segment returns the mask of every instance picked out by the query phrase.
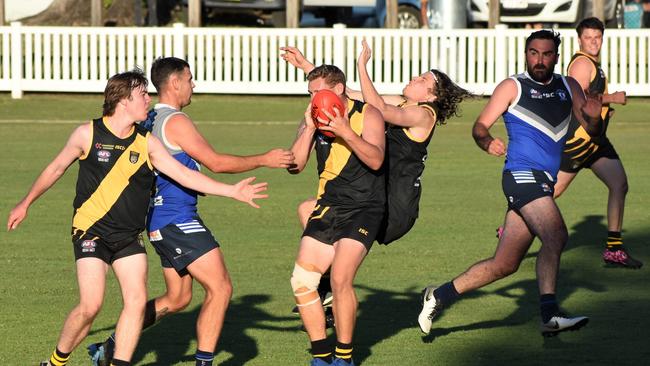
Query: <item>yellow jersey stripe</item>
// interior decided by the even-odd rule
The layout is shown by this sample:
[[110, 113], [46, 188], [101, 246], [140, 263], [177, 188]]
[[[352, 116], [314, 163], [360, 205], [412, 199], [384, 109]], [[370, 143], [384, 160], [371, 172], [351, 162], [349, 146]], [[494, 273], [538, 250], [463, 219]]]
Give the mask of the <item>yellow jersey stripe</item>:
[[[334, 141], [332, 142], [330, 151], [326, 161], [323, 171], [320, 176], [317, 198], [320, 198], [325, 191], [325, 187], [328, 182], [338, 177], [346, 165], [352, 154], [351, 148], [339, 137], [335, 137]], [[354, 113], [350, 119], [350, 125], [352, 129], [357, 135], [361, 136], [363, 128], [363, 110], [362, 113]], [[354, 107], [354, 101], [348, 98], [348, 111]], [[364, 111], [366, 107], [364, 104]]]
[[101, 182], [95, 191], [79, 208], [75, 213], [72, 226], [83, 231], [87, 231], [92, 225], [103, 217], [113, 206], [129, 183], [129, 179], [134, 175], [145, 162], [148, 162], [148, 156], [139, 156], [138, 161], [136, 164], [130, 162], [130, 156], [132, 151], [139, 154], [143, 151], [147, 151], [146, 145], [147, 141], [146, 136], [138, 135], [130, 146], [123, 152], [110, 171]]

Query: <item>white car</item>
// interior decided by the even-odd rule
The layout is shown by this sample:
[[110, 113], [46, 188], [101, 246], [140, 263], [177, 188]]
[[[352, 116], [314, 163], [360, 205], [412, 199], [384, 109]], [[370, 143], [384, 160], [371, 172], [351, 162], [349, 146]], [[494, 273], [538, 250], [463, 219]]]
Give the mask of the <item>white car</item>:
[[[593, 7], [593, 0], [500, 0], [500, 22], [509, 24], [514, 23], [522, 24], [533, 23], [568, 26], [577, 24], [580, 20], [591, 15]], [[487, 23], [489, 16], [489, 0], [469, 0], [468, 24]], [[623, 24], [622, 17], [623, 0], [605, 0], [605, 17], [607, 26], [616, 27]]]

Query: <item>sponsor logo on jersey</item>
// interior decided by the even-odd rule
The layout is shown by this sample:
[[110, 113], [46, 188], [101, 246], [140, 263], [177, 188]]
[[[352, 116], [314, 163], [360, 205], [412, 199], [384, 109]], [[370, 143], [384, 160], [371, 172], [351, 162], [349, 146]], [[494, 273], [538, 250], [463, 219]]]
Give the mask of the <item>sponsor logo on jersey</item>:
[[96, 244], [95, 241], [91, 240], [84, 240], [81, 244], [81, 249], [83, 253], [90, 253], [95, 252], [96, 248]]
[[358, 232], [365, 236], [368, 236], [368, 230], [364, 228], [360, 228], [359, 227]]
[[99, 163], [100, 162], [109, 162], [111, 154], [111, 152], [106, 150], [99, 150], [97, 153]]
[[553, 92], [540, 92], [537, 90], [531, 87], [530, 92], [530, 97], [533, 99], [549, 99], [557, 97], [559, 97], [561, 101], [565, 101], [567, 100], [567, 96], [566, 91], [562, 90], [564, 89], [559, 89]]
[[156, 230], [154, 231], [149, 233], [149, 240], [153, 242], [154, 241], [159, 241], [163, 239], [162, 234], [161, 236], [160, 230]]

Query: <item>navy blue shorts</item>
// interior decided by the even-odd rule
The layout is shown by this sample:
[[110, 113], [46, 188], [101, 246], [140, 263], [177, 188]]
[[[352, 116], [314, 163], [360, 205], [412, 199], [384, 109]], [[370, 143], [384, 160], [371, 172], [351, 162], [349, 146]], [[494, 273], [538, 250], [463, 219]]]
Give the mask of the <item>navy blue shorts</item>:
[[161, 259], [161, 265], [165, 268], [174, 268], [182, 277], [188, 273], [186, 268], [197, 259], [212, 250], [219, 247], [219, 244], [210, 231], [198, 217], [193, 220], [185, 223], [174, 224], [170, 224], [158, 230], [149, 232], [149, 239]]
[[504, 194], [508, 203], [508, 208], [511, 209], [519, 210], [527, 204], [536, 199], [547, 196], [553, 197], [554, 191], [554, 182], [550, 174], [544, 171], [536, 170], [522, 170], [516, 171], [504, 170], [502, 177], [502, 186]]

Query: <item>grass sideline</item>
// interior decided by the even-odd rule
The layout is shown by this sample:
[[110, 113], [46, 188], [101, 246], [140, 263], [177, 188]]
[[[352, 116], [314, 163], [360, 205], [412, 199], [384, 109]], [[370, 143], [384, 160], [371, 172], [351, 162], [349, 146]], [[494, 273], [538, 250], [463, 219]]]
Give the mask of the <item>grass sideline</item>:
[[[355, 363], [365, 365], [542, 365], [555, 364], [592, 365], [635, 365], [645, 363], [650, 356], [647, 344], [650, 326], [650, 284], [648, 276], [650, 225], [650, 171], [647, 166], [650, 100], [633, 98], [627, 106], [619, 106], [608, 132], [624, 163], [630, 184], [625, 217], [625, 243], [647, 266], [638, 271], [604, 268], [600, 256], [606, 229], [606, 188], [588, 171], [582, 172], [559, 202], [570, 231], [570, 243], [563, 257], [557, 295], [568, 312], [592, 317], [589, 325], [581, 331], [546, 340], [538, 334], [538, 298], [534, 272], [536, 243], [517, 274], [467, 295], [435, 322], [431, 336], [423, 337], [418, 329], [419, 293], [423, 286], [448, 280], [476, 261], [491, 255], [495, 246], [494, 229], [501, 223], [505, 208], [499, 180], [503, 161], [481, 152], [470, 137], [471, 123], [487, 100], [481, 99], [463, 104], [463, 116], [439, 127], [430, 145], [419, 219], [409, 236], [387, 247], [376, 245], [360, 269], [356, 283], [360, 302], [355, 340]], [[233, 201], [214, 197], [201, 198], [200, 214], [221, 242], [234, 286], [234, 294], [219, 345], [215, 365], [305, 365], [309, 361], [307, 336], [299, 330], [300, 321], [290, 313], [293, 303], [289, 281], [300, 233], [295, 211], [297, 204], [317, 190], [314, 161], [301, 175], [291, 176], [285, 172], [265, 169], [237, 175], [217, 175], [217, 179], [230, 182], [252, 175], [270, 183], [269, 197], [258, 211]], [[28, 218], [15, 233], [0, 232], [2, 246], [0, 292], [0, 365], [35, 365], [52, 351], [65, 315], [77, 301], [73, 256], [68, 235], [77, 168], [75, 163], [57, 184], [31, 207]], [[26, 94], [22, 100], [13, 100], [6, 94], [0, 94], [0, 143], [4, 146], [0, 163], [0, 210], [6, 219], [9, 210], [26, 192], [30, 184], [63, 144], [76, 123], [101, 113], [101, 95]], [[289, 147], [295, 135], [295, 126], [308, 102], [306, 97], [213, 96], [197, 95], [187, 110], [218, 151], [239, 154], [255, 154], [277, 146]], [[134, 365], [192, 365], [195, 346], [194, 325], [203, 291], [197, 285], [195, 301], [185, 310], [144, 332], [134, 358]], [[71, 357], [70, 366], [89, 364], [84, 347], [109, 335], [122, 303], [113, 274], [108, 279], [105, 304], [89, 335]], [[160, 295], [164, 287], [156, 252], [149, 246], [149, 295]], [[503, 122], [498, 123], [493, 134], [504, 137]]]

